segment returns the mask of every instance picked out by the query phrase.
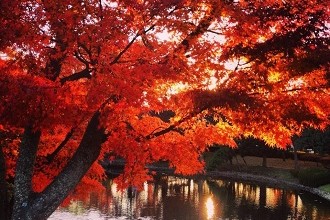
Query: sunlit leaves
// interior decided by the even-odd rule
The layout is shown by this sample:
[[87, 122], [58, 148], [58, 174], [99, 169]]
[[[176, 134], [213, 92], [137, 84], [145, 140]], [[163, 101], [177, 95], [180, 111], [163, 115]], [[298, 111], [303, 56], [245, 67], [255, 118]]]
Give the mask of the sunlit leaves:
[[[322, 1], [210, 1], [157, 1], [76, 1], [66, 0], [62, 1], [7, 1], [1, 2], [1, 21], [3, 28], [0, 46], [2, 56], [0, 66], [2, 73], [0, 77], [0, 126], [4, 129], [16, 127], [21, 128], [30, 123], [42, 131], [34, 180], [36, 190], [40, 191], [57, 175], [75, 152], [90, 118], [97, 109], [101, 112], [99, 126], [106, 130], [107, 139], [102, 148], [100, 157], [109, 152], [126, 159], [125, 173], [119, 178], [124, 185], [136, 184], [141, 185], [148, 176], [146, 165], [159, 160], [166, 160], [178, 173], [189, 174], [203, 170], [203, 163], [199, 155], [214, 143], [225, 144], [235, 147], [234, 139], [243, 136], [253, 136], [262, 139], [270, 145], [284, 148], [289, 144], [291, 136], [300, 132], [306, 126], [322, 128], [329, 124], [329, 88], [328, 33], [326, 3]], [[102, 169], [96, 162], [83, 180], [92, 186], [103, 177]], [[10, 170], [14, 166], [18, 143], [17, 139], [4, 148]], [[54, 152], [73, 127], [74, 133], [52, 161], [47, 161], [46, 157]], [[165, 110], [173, 112], [165, 121], [159, 113]]]

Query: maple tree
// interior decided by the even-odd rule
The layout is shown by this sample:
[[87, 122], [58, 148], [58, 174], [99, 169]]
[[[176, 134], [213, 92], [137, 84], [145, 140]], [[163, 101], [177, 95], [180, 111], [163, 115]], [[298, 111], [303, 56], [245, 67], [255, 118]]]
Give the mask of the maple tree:
[[[122, 188], [128, 185], [139, 185], [149, 178], [145, 165], [154, 161], [168, 160], [178, 173], [192, 174], [203, 170], [203, 162], [199, 155], [214, 143], [236, 146], [233, 138], [253, 136], [261, 139], [271, 146], [285, 147], [291, 143], [291, 136], [300, 133], [305, 126], [323, 129], [329, 124], [329, 31], [326, 21], [329, 15], [325, 1], [284, 1], [272, 0], [256, 1], [174, 0], [164, 1], [158, 0], [88, 1], [66, 0], [56, 1], [2, 0], [0, 4], [1, 25], [0, 52], [0, 118], [1, 140], [0, 163], [1, 189], [5, 189], [4, 177], [14, 180], [14, 187], [12, 219], [46, 219], [80, 182], [95, 187], [104, 176], [103, 170], [97, 162], [107, 151], [127, 159], [124, 173], [116, 179]], [[166, 121], [153, 112], [173, 111], [175, 115]], [[1, 190], [2, 201], [8, 202], [7, 190]], [[206, 118], [213, 117], [212, 123]]]

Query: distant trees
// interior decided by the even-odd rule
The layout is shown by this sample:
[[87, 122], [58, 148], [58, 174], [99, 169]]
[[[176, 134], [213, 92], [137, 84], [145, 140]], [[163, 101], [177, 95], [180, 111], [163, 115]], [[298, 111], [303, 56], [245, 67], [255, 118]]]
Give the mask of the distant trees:
[[324, 154], [328, 153], [329, 155], [330, 151], [330, 127], [328, 127], [323, 131], [312, 128], [307, 128], [302, 132], [301, 136], [294, 136], [293, 139], [293, 143], [297, 148], [299, 150], [313, 149], [316, 153]]
[[242, 157], [247, 156], [255, 156], [262, 157], [263, 159], [262, 165], [263, 167], [267, 167], [267, 159], [268, 155], [277, 151], [279, 151], [279, 149], [270, 148], [265, 141], [251, 137], [247, 137], [249, 138], [245, 138], [237, 140], [238, 146], [238, 155], [239, 153]]
[[[326, 154], [330, 154], [330, 125], [324, 130], [319, 130], [312, 128], [305, 128], [300, 136], [296, 135], [292, 137], [294, 152], [289, 152], [288, 150], [271, 147], [263, 140], [252, 137], [242, 138], [236, 140], [237, 145], [237, 149], [232, 149], [228, 146], [221, 145], [215, 144], [211, 147], [214, 152], [214, 156], [210, 160], [208, 168], [212, 169], [221, 164], [227, 162], [232, 162], [232, 158], [236, 155], [240, 155], [246, 165], [244, 157], [247, 156], [254, 156], [263, 158], [262, 166], [267, 168], [267, 158], [283, 158], [284, 161], [286, 157], [294, 158], [295, 162], [295, 169], [298, 169], [298, 159], [324, 163], [325, 162], [321, 162], [326, 158], [316, 155], [306, 154], [298, 156], [297, 151], [302, 150], [312, 149], [316, 153], [323, 155]], [[218, 151], [214, 149], [219, 148]]]
[[228, 163], [232, 164], [232, 159], [238, 155], [240, 155], [246, 165], [248, 165], [243, 157], [248, 156], [263, 157], [262, 166], [267, 168], [267, 158], [283, 158], [284, 161], [287, 156], [288, 158], [288, 150], [282, 149], [275, 147], [271, 147], [263, 140], [252, 137], [247, 137], [245, 138], [241, 138], [236, 140], [237, 148], [231, 148], [230, 146], [224, 145], [214, 144], [210, 147], [210, 151], [214, 152], [213, 156], [209, 160], [207, 165], [207, 169], [211, 170], [215, 168], [224, 163]]

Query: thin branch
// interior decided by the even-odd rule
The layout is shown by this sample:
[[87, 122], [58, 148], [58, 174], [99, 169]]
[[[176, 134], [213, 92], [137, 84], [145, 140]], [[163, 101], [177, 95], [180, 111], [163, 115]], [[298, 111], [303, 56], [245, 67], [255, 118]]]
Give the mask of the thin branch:
[[212, 8], [210, 14], [204, 17], [193, 31], [187, 35], [185, 39], [183, 39], [176, 49], [173, 51], [176, 52], [182, 51], [185, 53], [189, 50], [190, 46], [190, 42], [198, 38], [207, 31], [210, 26], [215, 18], [217, 17], [220, 9], [218, 4], [217, 3], [213, 3], [215, 4], [212, 4]]
[[90, 58], [91, 56], [91, 49], [86, 47], [86, 45], [80, 42], [78, 42], [78, 47], [79, 45], [78, 49], [78, 51], [80, 47], [84, 49], [85, 51], [89, 56]]
[[[322, 86], [309, 87], [295, 88], [282, 90], [279, 92], [283, 93], [287, 93], [291, 92], [307, 90], [314, 91], [321, 91], [322, 93], [323, 89], [327, 89], [330, 88], [326, 85], [320, 85]], [[247, 94], [249, 95], [262, 95], [269, 94], [272, 92], [268, 91], [264, 91], [266, 92], [253, 92]]]
[[[142, 30], [138, 31], [132, 39], [126, 46], [114, 59], [110, 64], [111, 65], [118, 63], [119, 60], [123, 55], [132, 45], [138, 37], [145, 34], [151, 30], [156, 26], [157, 22], [156, 20], [150, 27], [144, 30]], [[168, 16], [172, 14], [173, 13], [179, 8], [177, 7], [176, 7], [168, 13]]]
[[223, 35], [222, 34], [221, 32], [217, 32], [209, 29], [206, 31], [209, 32], [219, 35]]
[[90, 62], [85, 59], [81, 54], [79, 51], [75, 51], [74, 54], [74, 55], [80, 62], [84, 63], [86, 67], [88, 66]]
[[101, 111], [109, 102], [118, 103], [121, 98], [121, 97], [115, 94], [114, 94], [110, 96], [100, 105], [100, 106], [98, 110], [99, 111]]
[[133, 37], [133, 38], [126, 46], [114, 59], [110, 64], [111, 65], [115, 64], [123, 55], [130, 47], [140, 35], [139, 32]]
[[77, 127], [73, 127], [67, 134], [63, 141], [59, 144], [59, 145], [51, 154], [47, 155], [46, 160], [47, 158], [48, 163], [50, 163], [54, 160], [55, 156], [59, 153], [68, 142], [71, 138], [76, 128]]
[[143, 34], [145, 34], [149, 31], [153, 29], [155, 26], [155, 24], [151, 25], [148, 29], [142, 31], [138, 31], [131, 41], [127, 44], [125, 48], [118, 54], [110, 64], [111, 65], [112, 65], [118, 62], [119, 60], [128, 49], [130, 48], [137, 38]]
[[[149, 135], [150, 135], [154, 134], [157, 130], [162, 129], [166, 129], [163, 127], [158, 127], [154, 129]], [[148, 135], [147, 134], [147, 136], [148, 136]]]
[[60, 79], [60, 82], [62, 85], [68, 81], [74, 81], [82, 78], [86, 78], [91, 79], [92, 75], [91, 76], [92, 70], [93, 69], [86, 68], [85, 69], [79, 72], [77, 72], [71, 75], [64, 77]]
[[99, 4], [100, 16], [99, 16], [102, 21], [104, 17], [103, 15], [103, 11], [102, 0], [99, 0]]
[[181, 134], [183, 133], [177, 127], [188, 120], [204, 111], [206, 109], [201, 109], [197, 111], [194, 111], [189, 114], [185, 117], [184, 117], [178, 121], [164, 129], [156, 132], [153, 131], [153, 132], [144, 137], [145, 140], [149, 140], [160, 136], [172, 131], [176, 131]]
[[[68, 81], [74, 81], [82, 78], [86, 78], [90, 79], [92, 77], [91, 73], [92, 71], [93, 70], [89, 68], [89, 64], [93, 61], [88, 61], [87, 58], [86, 60], [80, 51], [80, 47], [81, 48], [87, 53], [91, 60], [92, 54], [90, 49], [86, 47], [87, 46], [82, 43], [78, 42], [78, 50], [74, 52], [74, 56], [81, 62], [85, 64], [86, 68], [83, 70], [79, 72], [73, 74], [69, 76], [63, 77], [60, 81], [62, 85]], [[119, 63], [119, 61], [128, 49], [131, 47], [138, 37], [144, 35], [151, 30], [156, 26], [157, 21], [148, 28], [139, 30], [132, 39], [126, 46], [113, 60], [110, 64], [111, 65], [115, 65], [113, 64]], [[174, 9], [170, 11], [168, 15], [172, 14], [177, 8], [176, 6]], [[103, 8], [100, 0], [100, 11], [103, 12]], [[100, 53], [100, 49], [99, 48], [98, 53]], [[127, 61], [122, 61], [125, 62]]]

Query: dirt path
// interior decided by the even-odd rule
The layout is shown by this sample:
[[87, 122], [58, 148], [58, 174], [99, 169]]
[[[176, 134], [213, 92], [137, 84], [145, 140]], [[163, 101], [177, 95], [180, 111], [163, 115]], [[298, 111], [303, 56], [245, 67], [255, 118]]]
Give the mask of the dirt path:
[[[290, 170], [294, 169], [294, 160], [290, 159], [285, 159], [285, 161], [282, 160], [284, 159], [276, 158], [267, 158], [267, 167], [271, 167], [275, 168], [286, 169]], [[262, 158], [260, 157], [248, 156], [244, 157], [244, 158], [247, 163], [248, 166], [261, 166], [262, 164]], [[322, 166], [322, 165], [318, 163], [309, 161], [299, 161], [298, 163], [300, 168], [323, 167]], [[234, 157], [232, 161], [234, 165], [245, 165], [243, 160], [241, 156], [237, 156], [237, 159]]]

